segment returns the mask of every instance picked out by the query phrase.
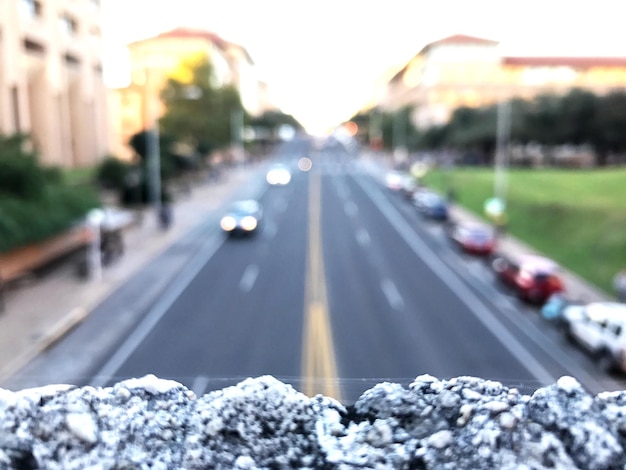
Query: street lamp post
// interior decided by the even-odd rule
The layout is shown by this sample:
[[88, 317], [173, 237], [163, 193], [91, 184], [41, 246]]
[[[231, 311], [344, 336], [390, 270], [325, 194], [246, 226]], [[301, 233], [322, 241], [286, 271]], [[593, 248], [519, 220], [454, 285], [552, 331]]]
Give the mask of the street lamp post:
[[506, 200], [508, 159], [508, 146], [510, 137], [511, 115], [511, 104], [509, 100], [504, 100], [499, 103], [497, 111], [497, 123], [496, 146], [495, 164], [494, 185], [494, 197], [500, 200], [504, 204]]
[[238, 108], [231, 111], [231, 144], [234, 148], [236, 153], [236, 158], [240, 164], [246, 164], [245, 153], [243, 146], [243, 140], [244, 114], [242, 108]]
[[507, 175], [509, 163], [509, 146], [511, 123], [511, 100], [505, 99], [498, 104], [497, 114], [496, 145], [496, 149], [494, 173], [494, 205], [497, 207], [494, 213], [494, 221], [499, 232], [506, 222], [506, 209]]
[[161, 183], [159, 131], [159, 119], [157, 106], [152, 95], [153, 85], [152, 80], [153, 78], [149, 68], [146, 63], [146, 87], [148, 91], [147, 96], [147, 111], [149, 122], [152, 127], [151, 131], [146, 132], [147, 163], [148, 177], [149, 197], [155, 213], [157, 224], [161, 224]]

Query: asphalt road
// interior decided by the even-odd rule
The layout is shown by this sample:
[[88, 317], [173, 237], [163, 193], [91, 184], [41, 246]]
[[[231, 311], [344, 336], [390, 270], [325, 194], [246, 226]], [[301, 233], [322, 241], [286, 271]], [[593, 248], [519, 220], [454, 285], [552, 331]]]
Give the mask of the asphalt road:
[[268, 187], [260, 171], [256, 183], [242, 189], [239, 196], [259, 198], [265, 210], [261, 231], [251, 238], [230, 239], [218, 230], [219, 213], [211, 217], [100, 306], [82, 326], [24, 370], [22, 376], [53, 382], [104, 385], [149, 373], [179, 381], [200, 394], [231, 385], [247, 377], [271, 374], [308, 394], [323, 393], [349, 403], [374, 384], [384, 381], [408, 383], [421, 373], [444, 378], [467, 375], [496, 380], [528, 393], [565, 375], [573, 375], [591, 392], [624, 388], [620, 384], [597, 369], [590, 359], [570, 344], [532, 308], [524, 305], [496, 286], [486, 263], [457, 253], [447, 241], [442, 225], [423, 220], [412, 206], [398, 194], [386, 190], [374, 172], [349, 149], [337, 146], [314, 151], [308, 142], [294, 141], [285, 146], [276, 158], [294, 164], [300, 156], [309, 155], [314, 163], [310, 172], [296, 171], [289, 186]]

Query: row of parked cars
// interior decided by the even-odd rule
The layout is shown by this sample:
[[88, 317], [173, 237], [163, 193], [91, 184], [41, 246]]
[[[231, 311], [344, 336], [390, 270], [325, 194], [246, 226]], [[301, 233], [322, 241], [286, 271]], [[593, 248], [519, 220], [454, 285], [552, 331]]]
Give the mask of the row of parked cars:
[[498, 282], [512, 291], [520, 300], [539, 307], [542, 316], [562, 329], [567, 339], [583, 348], [597, 361], [599, 367], [609, 373], [626, 373], [626, 304], [618, 302], [596, 302], [585, 304], [568, 299], [560, 265], [545, 256], [504, 254], [497, 251], [497, 233], [491, 225], [480, 223], [452, 221], [449, 212], [449, 201], [438, 193], [418, 185], [412, 176], [398, 172], [389, 172], [386, 179], [386, 185], [391, 190], [402, 194], [428, 219], [444, 222], [447, 235], [456, 248], [469, 255], [481, 257], [488, 262]]

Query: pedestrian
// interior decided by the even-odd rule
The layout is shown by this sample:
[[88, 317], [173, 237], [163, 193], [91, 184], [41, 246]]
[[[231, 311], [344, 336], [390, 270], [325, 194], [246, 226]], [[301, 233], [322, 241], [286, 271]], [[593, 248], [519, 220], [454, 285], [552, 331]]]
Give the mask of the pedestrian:
[[172, 218], [173, 216], [171, 206], [168, 204], [162, 204], [159, 210], [159, 218], [160, 226], [162, 230], [167, 230], [170, 226], [172, 222]]
[[617, 297], [620, 302], [626, 302], [626, 269], [623, 269], [617, 273], [614, 277], [613, 282], [614, 289], [616, 293]]

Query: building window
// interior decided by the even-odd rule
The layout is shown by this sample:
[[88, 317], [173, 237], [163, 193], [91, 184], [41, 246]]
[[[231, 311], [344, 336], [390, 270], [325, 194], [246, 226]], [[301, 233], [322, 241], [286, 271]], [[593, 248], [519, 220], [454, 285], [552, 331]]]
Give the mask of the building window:
[[36, 0], [20, 0], [20, 13], [24, 18], [31, 19], [36, 19], [41, 18], [42, 14], [42, 6], [40, 1]]
[[63, 33], [69, 35], [73, 35], [77, 33], [78, 26], [76, 20], [69, 15], [65, 14], [59, 18], [60, 28]]

